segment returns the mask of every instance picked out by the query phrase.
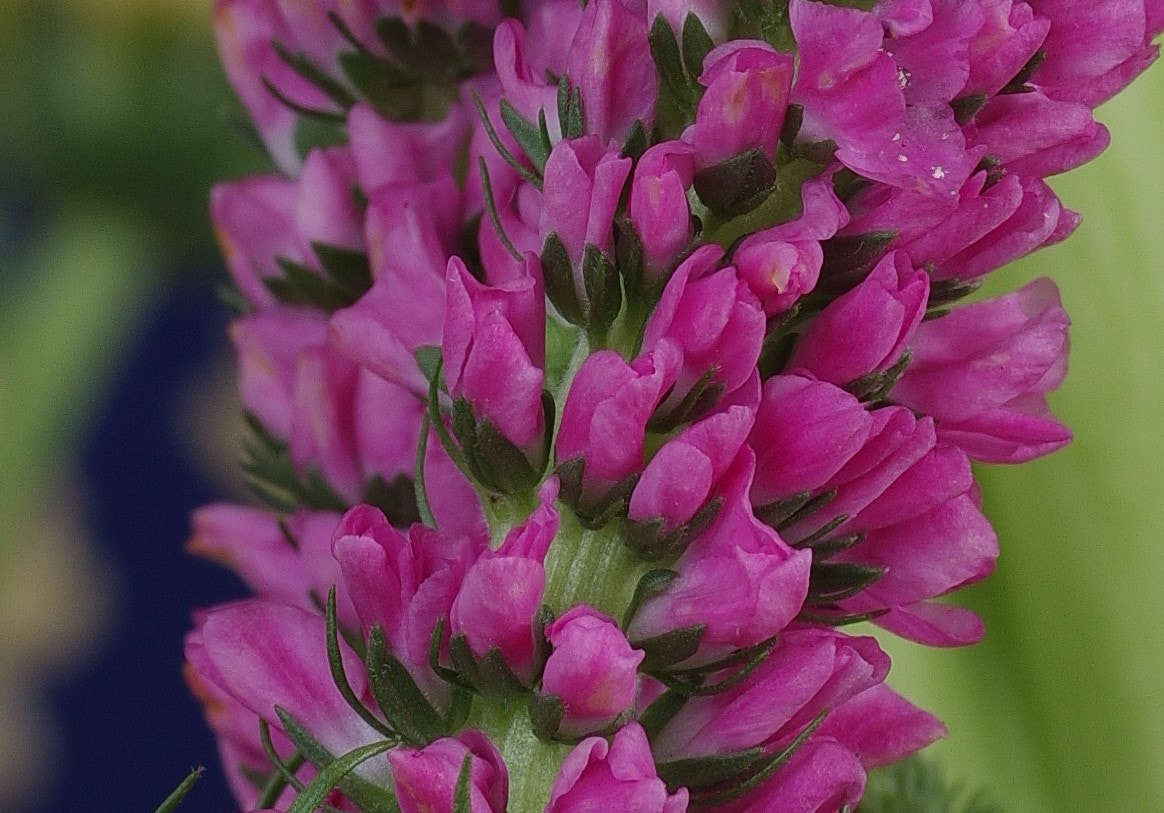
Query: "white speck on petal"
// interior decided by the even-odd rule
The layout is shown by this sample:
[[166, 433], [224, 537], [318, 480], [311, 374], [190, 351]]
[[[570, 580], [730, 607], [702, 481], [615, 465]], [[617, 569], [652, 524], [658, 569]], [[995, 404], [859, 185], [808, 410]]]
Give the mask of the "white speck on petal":
[[900, 142], [901, 138], [901, 136], [900, 132], [898, 132], [893, 135], [891, 140], [894, 142]]
[[907, 156], [903, 154], [898, 154], [897, 159], [898, 161], [904, 163], [909, 161], [907, 160], [909, 160]]
[[946, 173], [941, 166], [935, 166], [931, 174], [933, 178], [937, 179], [941, 179], [945, 177]]

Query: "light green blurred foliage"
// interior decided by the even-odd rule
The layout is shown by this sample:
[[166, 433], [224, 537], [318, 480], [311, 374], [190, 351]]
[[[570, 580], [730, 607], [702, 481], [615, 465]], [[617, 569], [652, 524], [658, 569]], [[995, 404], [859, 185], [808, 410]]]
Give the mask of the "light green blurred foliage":
[[206, 273], [218, 264], [206, 210], [206, 194], [213, 181], [265, 167], [265, 160], [229, 125], [233, 101], [217, 63], [212, 39], [209, 3], [60, 0], [0, 0], [0, 98], [5, 122], [0, 129], [0, 194], [17, 204], [0, 208], [0, 503], [0, 560], [8, 546], [19, 543], [39, 497], [65, 474], [76, 443], [141, 314], [161, 288], [190, 273]]
[[987, 784], [1012, 813], [1153, 813], [1164, 810], [1164, 612], [1160, 586], [1164, 575], [1164, 264], [1164, 68], [1158, 65], [1097, 113], [1113, 132], [1113, 146], [1094, 163], [1051, 182], [1068, 206], [1084, 213], [1084, 224], [1072, 239], [995, 274], [989, 293], [1008, 291], [1036, 276], [1051, 275], [1058, 283], [1073, 323], [1070, 373], [1061, 391], [1051, 398], [1054, 410], [1076, 433], [1071, 447], [1025, 467], [980, 467], [985, 507], [1000, 537], [1002, 553], [997, 572], [966, 599], [983, 613], [988, 626], [984, 643], [962, 651], [927, 651], [890, 642], [894, 665], [891, 681], [918, 702], [937, 710], [950, 727], [950, 739], [932, 748], [954, 775], [973, 786]]

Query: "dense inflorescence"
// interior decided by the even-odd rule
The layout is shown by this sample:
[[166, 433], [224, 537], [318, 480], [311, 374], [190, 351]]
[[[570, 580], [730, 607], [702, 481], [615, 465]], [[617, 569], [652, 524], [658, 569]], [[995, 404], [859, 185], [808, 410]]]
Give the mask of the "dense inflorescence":
[[235, 793], [243, 808], [569, 813], [587, 811], [838, 811], [858, 804], [868, 769], [900, 760], [944, 734], [941, 723], [885, 686], [890, 661], [874, 638], [845, 632], [860, 621], [930, 646], [967, 645], [983, 634], [973, 613], [935, 599], [989, 575], [999, 550], [976, 491], [970, 462], [1019, 463], [1057, 449], [1071, 438], [1046, 405], [1065, 372], [1068, 320], [1047, 279], [1000, 298], [959, 305], [993, 269], [1070, 235], [1080, 221], [1042, 180], [1093, 159], [1109, 140], [1091, 112], [1155, 60], [1164, 13], [1160, 0], [836, 0], [525, 0], [218, 0], [215, 23], [225, 69], [279, 172], [223, 184], [212, 192], [212, 214], [242, 308], [231, 328], [250, 431], [247, 468], [265, 507], [213, 504], [195, 514], [192, 549], [230, 564], [258, 597], [200, 613], [186, 644], [188, 682], [203, 700]]

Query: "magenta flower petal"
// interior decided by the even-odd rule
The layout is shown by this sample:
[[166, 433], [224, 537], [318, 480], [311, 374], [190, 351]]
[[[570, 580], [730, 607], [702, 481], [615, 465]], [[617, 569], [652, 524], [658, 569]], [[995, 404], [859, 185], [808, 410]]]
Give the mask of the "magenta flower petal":
[[571, 48], [566, 73], [581, 92], [584, 116], [588, 131], [597, 135], [601, 143], [618, 146], [625, 142], [637, 120], [649, 133], [654, 121], [657, 87], [656, 71], [647, 38], [648, 25], [642, 13], [631, 10], [633, 6], [620, 0], [595, 0], [586, 5]]
[[637, 669], [646, 654], [631, 645], [613, 619], [584, 604], [572, 608], [546, 627], [545, 635], [552, 648], [543, 672], [541, 692], [561, 700], [564, 710], [558, 734], [565, 737], [579, 737], [605, 729], [634, 704], [638, 682]]
[[[312, 733], [313, 737], [333, 754], [341, 754], [381, 738], [345, 701], [334, 684], [326, 658], [318, 657], [325, 647], [324, 621], [318, 614], [257, 599], [223, 606], [205, 613], [198, 632], [187, 641], [186, 655], [200, 675], [214, 683], [274, 727], [282, 727], [274, 708], [282, 708]], [[357, 697], [365, 694], [366, 682], [357, 656], [341, 640], [340, 647], [344, 670]], [[370, 778], [386, 779], [386, 771], [368, 762], [360, 770]]]
[[922, 326], [915, 338], [911, 366], [894, 389], [894, 399], [935, 416], [941, 437], [964, 448], [973, 457], [994, 462], [1020, 462], [1057, 449], [1070, 439], [1070, 433], [1050, 415], [1045, 396], [1060, 384], [1066, 371], [1067, 331], [1068, 321], [1054, 284], [1044, 278], [1006, 296], [968, 306]]
[[508, 802], [508, 772], [501, 754], [484, 733], [469, 730], [455, 737], [442, 738], [421, 749], [397, 746], [388, 753], [397, 800], [403, 813], [426, 813], [430, 811], [453, 809], [457, 783], [466, 755], [470, 760], [469, 805], [470, 813], [504, 813]]
[[774, 531], [754, 518], [748, 500], [755, 456], [744, 446], [717, 488], [724, 501], [712, 525], [699, 535], [673, 567], [679, 576], [658, 596], [648, 600], [639, 608], [628, 630], [633, 639], [641, 640], [697, 625], [706, 625], [698, 653], [681, 664], [686, 667], [712, 662], [737, 650], [758, 644], [779, 633], [800, 611], [807, 591], [811, 553], [791, 550]]
[[830, 304], [810, 326], [796, 346], [789, 364], [790, 370], [807, 372], [817, 378], [841, 386], [870, 373], [888, 368], [895, 363], [924, 316], [929, 290], [928, 276], [922, 271], [915, 271], [906, 255], [895, 251], [880, 262], [865, 281]]
[[589, 813], [600, 810], [632, 810], [644, 813], [685, 813], [689, 794], [683, 787], [674, 794], [668, 794], [666, 786], [657, 776], [650, 745], [642, 728], [636, 723], [631, 723], [618, 730], [610, 744], [599, 736], [584, 740], [565, 757], [552, 791], [545, 813]]

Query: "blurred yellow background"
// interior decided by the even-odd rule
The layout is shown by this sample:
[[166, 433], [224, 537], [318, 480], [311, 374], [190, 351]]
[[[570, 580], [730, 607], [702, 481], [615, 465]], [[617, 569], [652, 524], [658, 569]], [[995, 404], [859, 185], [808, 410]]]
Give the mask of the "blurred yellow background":
[[[204, 215], [210, 181], [259, 166], [224, 123], [231, 103], [215, 63], [207, 2], [144, 0], [52, 2], [0, 0], [0, 192], [15, 202], [0, 213], [0, 609], [0, 795], [0, 810], [18, 810], [36, 782], [52, 781], [51, 736], [69, 738], [69, 721], [48, 718], [36, 697], [57, 663], [74, 669], [86, 649], [98, 649], [125, 585], [84, 539], [84, 497], [72, 487], [76, 447], [150, 300], [176, 281], [168, 256], [214, 256]], [[1012, 289], [1037, 274], [1056, 278], [1074, 323], [1071, 374], [1052, 404], [1077, 435], [1071, 448], [1029, 466], [980, 470], [987, 513], [994, 519], [1004, 549], [998, 573], [967, 597], [989, 621], [986, 642], [969, 650], [935, 652], [888, 641], [895, 661], [891, 682], [947, 720], [952, 737], [933, 749], [951, 773], [971, 786], [987, 785], [1010, 812], [1164, 811], [1164, 604], [1159, 599], [1164, 568], [1164, 280], [1164, 68], [1158, 67], [1098, 113], [1113, 131], [1113, 147], [1095, 163], [1053, 182], [1067, 205], [1084, 213], [1084, 225], [1071, 240], [995, 275], [993, 291]], [[22, 223], [21, 190], [27, 186], [51, 201], [35, 229]]]

